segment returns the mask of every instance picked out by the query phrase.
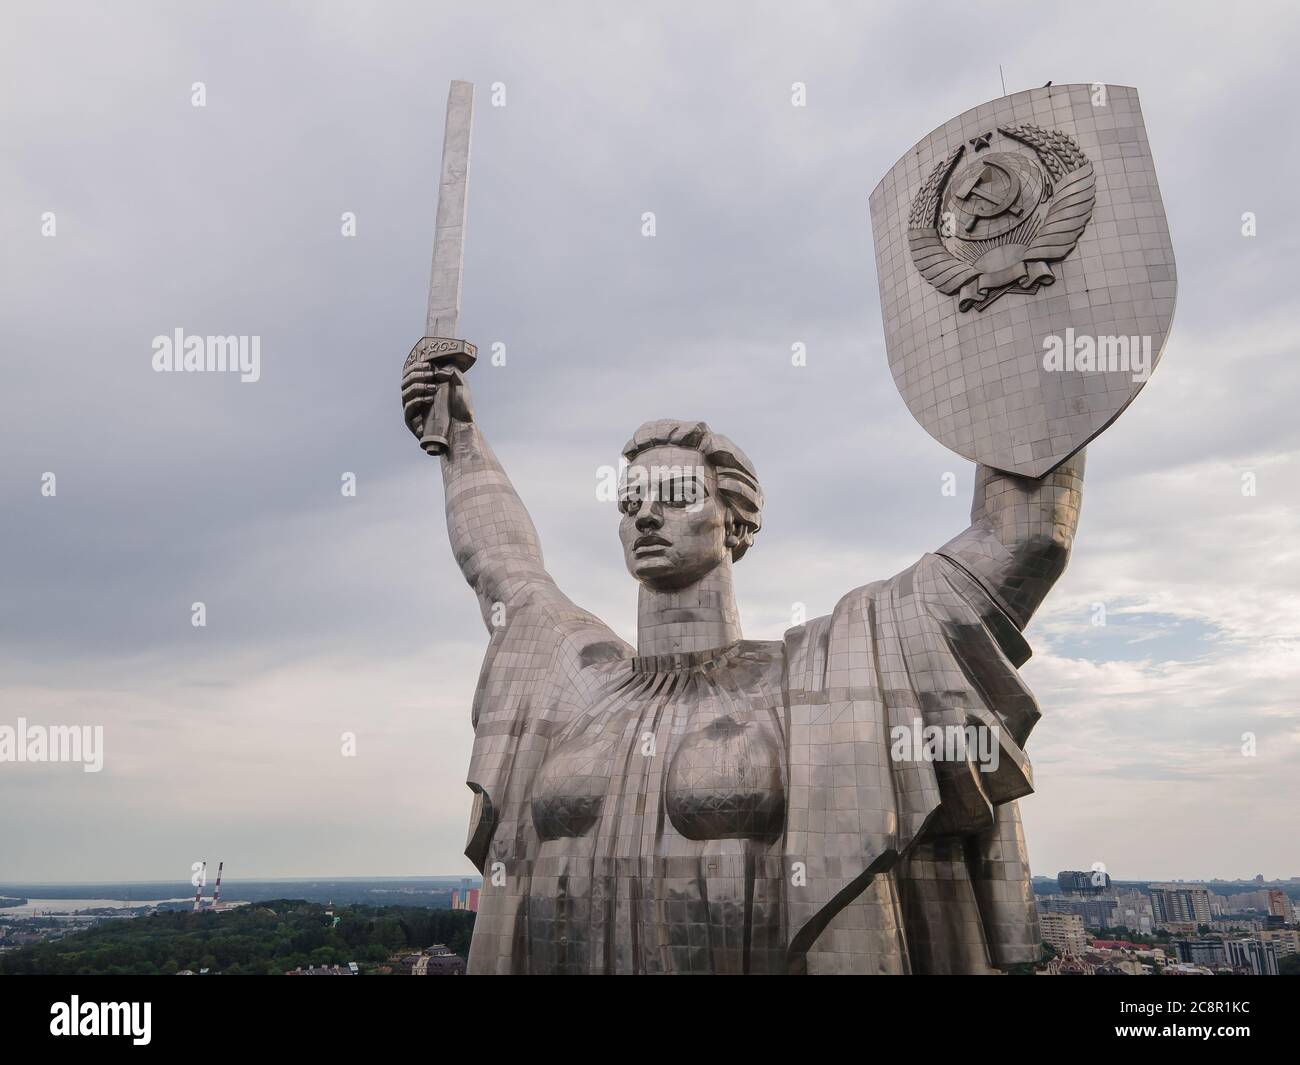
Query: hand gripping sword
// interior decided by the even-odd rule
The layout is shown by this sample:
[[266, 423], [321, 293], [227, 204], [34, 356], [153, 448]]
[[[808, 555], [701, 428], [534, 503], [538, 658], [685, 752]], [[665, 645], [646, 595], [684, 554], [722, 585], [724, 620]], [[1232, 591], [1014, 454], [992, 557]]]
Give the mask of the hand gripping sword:
[[[456, 337], [460, 310], [474, 90], [472, 82], [452, 81], [448, 97], [425, 336], [413, 348], [406, 361], [405, 370], [420, 362], [435, 368], [450, 366], [464, 373], [474, 364], [477, 354], [476, 346]], [[437, 389], [433, 403], [425, 419], [420, 442], [425, 453], [438, 456], [448, 452], [450, 428], [449, 381]]]

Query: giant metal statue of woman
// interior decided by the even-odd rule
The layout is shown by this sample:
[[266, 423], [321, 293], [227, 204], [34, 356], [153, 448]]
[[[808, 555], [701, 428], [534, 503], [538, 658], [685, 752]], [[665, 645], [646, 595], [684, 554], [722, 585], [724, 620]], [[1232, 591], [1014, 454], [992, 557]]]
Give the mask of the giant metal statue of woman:
[[[566, 597], [546, 570], [534, 525], [471, 412], [463, 376], [416, 367], [403, 380], [408, 416], [417, 435], [435, 388], [451, 388], [451, 436], [442, 464], [452, 550], [480, 604], [491, 638], [472, 710], [476, 741], [468, 781], [476, 796], [468, 854], [485, 875], [470, 960], [471, 972], [970, 972], [1037, 958], [1039, 941], [1015, 800], [1031, 790], [1023, 743], [1039, 712], [1015, 669], [1029, 655], [1020, 631], [1066, 564], [1078, 515], [1082, 460], [1074, 460], [1039, 482], [981, 471], [971, 527], [894, 578], [849, 590], [833, 611], [770, 641], [745, 641], [733, 591], [733, 567], [756, 542], [764, 502], [757, 474], [742, 450], [701, 422], [663, 420], [644, 424], [625, 446], [628, 490], [621, 494], [619, 531], [629, 572], [640, 583], [636, 648]], [[973, 762], [891, 761], [889, 728], [921, 718], [927, 724], [982, 722], [1002, 735], [1000, 769], [986, 774]]]
[[[466, 854], [485, 875], [468, 968], [473, 973], [990, 973], [1039, 959], [1040, 939], [1017, 800], [1033, 791], [1025, 744], [1040, 712], [1017, 669], [1031, 654], [1022, 631], [1068, 563], [1078, 522], [1085, 444], [1119, 413], [1076, 398], [1097, 394], [1097, 385], [1062, 374], [1059, 433], [1018, 435], [1016, 420], [1035, 404], [1050, 425], [1059, 407], [1049, 375], [1035, 378], [1041, 397], [997, 371], [956, 386], [992, 427], [979, 447], [1002, 448], [1002, 468], [978, 464], [970, 524], [887, 580], [849, 574], [836, 608], [771, 640], [745, 639], [733, 591], [735, 565], [758, 546], [764, 500], [758, 471], [737, 445], [698, 420], [648, 420], [626, 442], [618, 524], [627, 569], [640, 586], [635, 648], [567, 597], [547, 571], [535, 527], [475, 416], [465, 374], [455, 367], [416, 360], [406, 368], [401, 391], [407, 425], [419, 437], [437, 404], [448, 416], [441, 462], [451, 549], [478, 601], [491, 638], [473, 704], [474, 746], [468, 781], [475, 798]], [[1018, 266], [1010, 252], [957, 248], [942, 288], [924, 272], [934, 262], [924, 225], [950, 205], [978, 238], [998, 215], [962, 193], [981, 186], [1048, 229], [1074, 172], [1014, 148], [1015, 133], [1002, 133], [1000, 161], [956, 158], [949, 137], [905, 156], [896, 196], [891, 175], [872, 199], [879, 255], [915, 257], [907, 283], [923, 311], [954, 322], [981, 351], [1012, 340], [1026, 307], [1061, 316], [1037, 291], [1055, 280], [1069, 290], [1072, 263], [1052, 249]], [[961, 437], [960, 427], [931, 427], [908, 365], [918, 315], [894, 315], [886, 280], [902, 268], [880, 259], [891, 365], [909, 404], [931, 431]], [[989, 740], [938, 748], [902, 739], [955, 734]], [[889, 239], [885, 214], [900, 215], [914, 240]], [[1010, 324], [1005, 338], [991, 325], [1002, 312]]]

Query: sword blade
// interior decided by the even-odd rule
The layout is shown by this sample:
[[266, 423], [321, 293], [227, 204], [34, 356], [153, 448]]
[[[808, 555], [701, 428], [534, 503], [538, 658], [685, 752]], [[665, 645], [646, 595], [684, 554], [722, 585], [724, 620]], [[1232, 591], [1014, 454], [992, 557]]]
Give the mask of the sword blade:
[[473, 84], [465, 81], [452, 81], [447, 104], [426, 329], [426, 336], [456, 337], [460, 309], [465, 225], [467, 216], [467, 201], [474, 91]]

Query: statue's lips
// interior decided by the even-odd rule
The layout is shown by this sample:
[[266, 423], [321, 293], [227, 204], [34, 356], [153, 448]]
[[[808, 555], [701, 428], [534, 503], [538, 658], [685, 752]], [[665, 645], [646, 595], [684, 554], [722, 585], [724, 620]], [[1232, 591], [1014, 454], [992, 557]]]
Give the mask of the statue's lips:
[[634, 553], [661, 553], [663, 549], [671, 545], [669, 541], [657, 535], [651, 534], [638, 538], [633, 545]]

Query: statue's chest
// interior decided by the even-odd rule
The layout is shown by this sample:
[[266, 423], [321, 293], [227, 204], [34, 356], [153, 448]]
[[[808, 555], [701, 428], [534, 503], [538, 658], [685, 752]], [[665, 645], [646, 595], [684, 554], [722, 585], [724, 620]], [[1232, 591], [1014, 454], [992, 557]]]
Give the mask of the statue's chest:
[[542, 840], [585, 837], [601, 840], [628, 856], [662, 852], [666, 837], [678, 836], [690, 840], [746, 839], [771, 841], [779, 837], [784, 826], [786, 778], [778, 644], [740, 644], [741, 649], [695, 668], [624, 670], [598, 689], [591, 705], [555, 737], [535, 780], [531, 801], [533, 822]]

